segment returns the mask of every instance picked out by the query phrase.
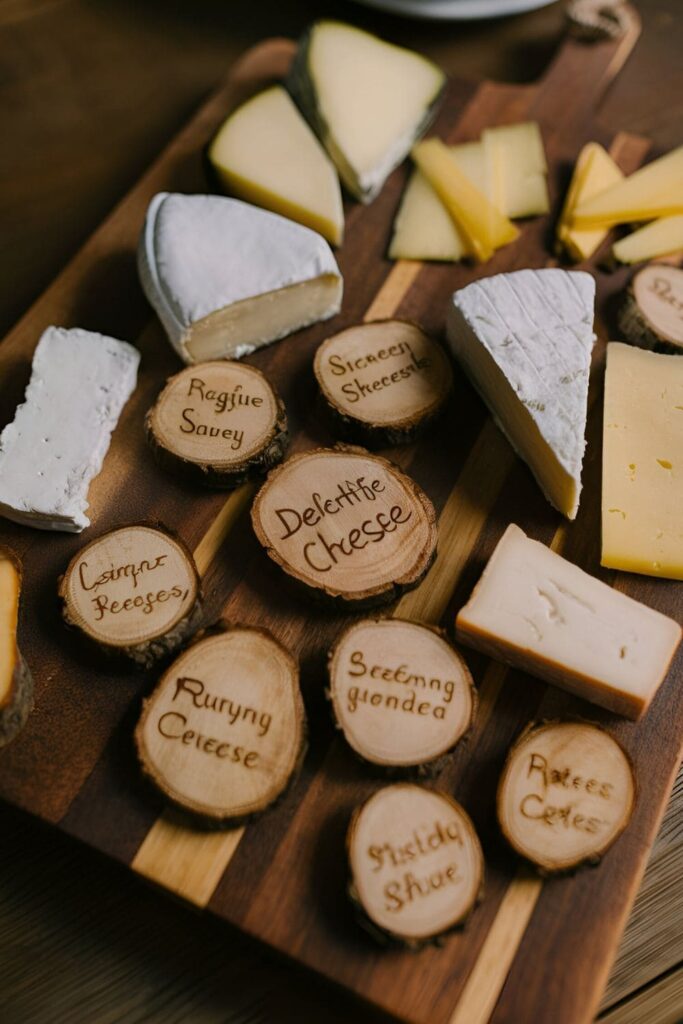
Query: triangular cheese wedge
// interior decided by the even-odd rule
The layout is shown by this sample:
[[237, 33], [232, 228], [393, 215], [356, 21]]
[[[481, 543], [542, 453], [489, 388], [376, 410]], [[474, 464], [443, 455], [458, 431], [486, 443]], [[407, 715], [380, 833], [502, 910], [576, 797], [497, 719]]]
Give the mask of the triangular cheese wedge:
[[187, 364], [222, 358], [237, 359], [316, 321], [328, 319], [340, 310], [343, 286], [342, 278], [329, 246], [320, 235], [285, 218], [234, 199], [216, 196], [158, 193], [149, 206], [138, 249], [139, 274], [145, 294], [156, 311], [176, 351]]
[[374, 198], [393, 169], [404, 159], [414, 142], [428, 126], [445, 82], [445, 75], [437, 66], [414, 52], [391, 45], [364, 31], [340, 22], [324, 20], [314, 24], [301, 41], [288, 85], [297, 103], [323, 143], [338, 169], [343, 182], [351, 193], [366, 204]]
[[339, 181], [333, 164], [284, 88], [278, 84], [251, 98], [228, 117], [214, 138], [208, 150], [208, 157], [221, 183], [230, 194], [290, 218], [322, 234], [330, 243], [338, 245], [342, 243], [344, 219]]
[[655, 220], [616, 242], [612, 248], [613, 255], [619, 262], [631, 264], [669, 255], [683, 250], [683, 214]]
[[683, 145], [652, 162], [606, 190], [578, 205], [574, 212], [572, 226], [577, 228], [606, 227], [621, 223], [654, 219], [683, 212]]
[[577, 206], [599, 194], [623, 179], [624, 175], [606, 150], [599, 143], [591, 142], [583, 147], [578, 157], [561, 216], [557, 228], [557, 238], [572, 259], [578, 261], [589, 258], [603, 242], [610, 229], [603, 227], [579, 229], [572, 226], [574, 212]]
[[448, 336], [451, 348], [490, 409], [495, 420], [520, 456], [527, 462], [549, 501], [569, 519], [576, 518], [581, 487], [581, 471], [584, 449], [590, 362], [595, 336], [593, 330], [595, 283], [589, 273], [544, 269], [501, 274], [477, 281], [454, 293], [448, 319]]

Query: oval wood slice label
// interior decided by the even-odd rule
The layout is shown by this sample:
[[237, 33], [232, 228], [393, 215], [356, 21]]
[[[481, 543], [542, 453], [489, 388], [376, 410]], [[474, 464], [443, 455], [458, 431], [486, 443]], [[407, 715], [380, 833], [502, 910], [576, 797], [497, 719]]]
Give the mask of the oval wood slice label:
[[626, 303], [621, 315], [621, 325], [627, 337], [637, 344], [653, 347], [659, 344], [683, 350], [683, 269], [663, 264], [651, 264], [637, 272], [631, 283]]
[[364, 759], [380, 766], [425, 766], [435, 762], [452, 749], [471, 724], [476, 703], [471, 675], [463, 659], [438, 631], [418, 623], [395, 619], [358, 621], [344, 633], [329, 656], [330, 694], [337, 720], [348, 743]]
[[187, 368], [169, 380], [146, 418], [147, 436], [159, 460], [206, 483], [218, 486], [233, 485], [276, 464], [283, 456], [287, 441], [286, 417], [283, 404], [260, 370], [239, 362], [218, 361]]
[[123, 653], [145, 664], [174, 649], [197, 627], [200, 610], [200, 581], [192, 555], [183, 543], [163, 529], [142, 524], [132, 524], [110, 531], [83, 547], [71, 561], [58, 586], [65, 620], [101, 647]]
[[510, 751], [499, 785], [497, 801], [498, 817], [503, 833], [515, 850], [547, 873], [568, 870], [586, 862], [596, 862], [629, 823], [635, 800], [635, 782], [630, 762], [619, 744], [601, 728], [584, 723], [566, 722], [544, 724], [525, 733]]
[[428, 569], [435, 554], [437, 534], [434, 507], [418, 486], [390, 463], [362, 450], [340, 446], [334, 449], [319, 449], [292, 457], [270, 474], [252, 506], [252, 520], [257, 537], [270, 556], [289, 574], [324, 595], [350, 602], [376, 603], [393, 599], [403, 590], [417, 584]]
[[449, 360], [440, 346], [416, 325], [406, 321], [388, 320], [361, 324], [347, 329], [326, 340], [317, 350], [314, 363], [314, 371], [323, 396], [332, 410], [349, 422], [362, 426], [370, 436], [373, 431], [384, 432], [391, 440], [393, 431], [406, 437], [395, 436], [393, 440], [408, 439], [443, 407], [452, 385], [452, 374]]
[[413, 945], [419, 945], [442, 934], [465, 920], [479, 898], [483, 883], [484, 865], [482, 852], [473, 824], [463, 808], [447, 795], [409, 784], [397, 784], [378, 791], [354, 813], [347, 837], [351, 874], [351, 896], [372, 924], [395, 939]]
[[240, 820], [264, 810], [281, 795], [299, 767], [305, 746], [305, 720], [298, 679], [298, 667], [293, 657], [265, 630], [234, 625], [198, 641], [176, 659], [146, 703], [136, 730], [136, 743], [143, 770], [169, 799], [190, 812], [219, 823]]
[[17, 634], [22, 585], [22, 568], [20, 560], [13, 551], [0, 545], [0, 748], [10, 742], [23, 727], [33, 706], [33, 684], [30, 672], [19, 650]]

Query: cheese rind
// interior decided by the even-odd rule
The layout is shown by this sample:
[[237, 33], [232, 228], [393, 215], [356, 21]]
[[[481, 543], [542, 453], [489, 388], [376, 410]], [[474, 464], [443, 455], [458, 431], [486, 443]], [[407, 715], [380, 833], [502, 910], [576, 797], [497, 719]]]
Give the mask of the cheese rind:
[[657, 353], [612, 341], [607, 349], [603, 442], [602, 539], [602, 565], [654, 576], [683, 579], [683, 360], [682, 356]]
[[683, 213], [654, 221], [621, 239], [613, 245], [612, 252], [615, 258], [621, 262], [630, 264], [644, 261], [667, 255], [683, 250]]
[[664, 156], [646, 165], [621, 181], [578, 204], [574, 212], [573, 223], [576, 228], [605, 228], [616, 224], [647, 220], [683, 212], [683, 145]]
[[86, 514], [89, 483], [100, 471], [122, 409], [135, 388], [140, 357], [136, 349], [125, 342], [84, 330], [49, 327], [43, 332], [34, 355], [31, 377], [23, 403], [18, 408], [13, 422], [7, 425], [0, 436], [0, 514], [22, 524], [42, 529], [79, 532], [90, 524]]
[[592, 198], [623, 179], [623, 174], [607, 151], [599, 143], [591, 142], [584, 146], [579, 154], [557, 229], [558, 240], [566, 250], [569, 256], [576, 261], [588, 259], [602, 243], [610, 228], [603, 227], [578, 229], [573, 224], [573, 215], [577, 205]]
[[594, 280], [588, 273], [554, 269], [518, 271], [482, 279], [454, 293], [447, 321], [448, 339], [453, 352], [488, 405], [497, 423], [522, 458], [527, 462], [549, 501], [571, 520], [576, 516], [580, 495], [591, 353], [595, 337], [593, 330]]
[[646, 711], [665, 676], [681, 639], [681, 628], [675, 621], [599, 581], [527, 535], [512, 523], [500, 540], [467, 604], [460, 611], [455, 622], [457, 640], [618, 714], [637, 719]]
[[175, 350], [187, 364], [222, 358], [239, 358], [312, 323], [332, 317], [340, 310], [343, 287], [342, 277], [328, 244], [320, 235], [281, 216], [235, 199], [218, 196], [159, 193], [150, 204], [138, 247], [138, 267], [143, 290], [158, 315]]

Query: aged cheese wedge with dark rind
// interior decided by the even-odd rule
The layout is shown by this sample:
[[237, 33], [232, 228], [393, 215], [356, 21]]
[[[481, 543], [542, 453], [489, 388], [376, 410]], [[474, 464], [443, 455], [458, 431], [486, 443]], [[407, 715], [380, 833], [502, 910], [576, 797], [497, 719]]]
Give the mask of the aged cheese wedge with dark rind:
[[580, 720], [531, 725], [520, 737], [509, 752], [498, 787], [497, 812], [501, 831], [514, 850], [546, 874], [570, 871], [583, 865], [597, 863], [630, 822], [636, 799], [636, 783], [630, 760], [619, 744], [605, 730]]
[[419, 623], [395, 618], [361, 620], [348, 628], [337, 641], [329, 656], [329, 695], [337, 722], [350, 746], [363, 759], [382, 768], [393, 770], [407, 769], [429, 774], [439, 769], [447, 756], [471, 726], [476, 707], [476, 695], [471, 675], [464, 660], [439, 629]]
[[266, 629], [223, 622], [180, 654], [145, 702], [134, 736], [143, 773], [173, 803], [213, 826], [234, 825], [261, 813], [284, 794], [301, 766], [306, 747], [306, 719], [299, 686], [299, 667], [293, 656]]
[[435, 557], [437, 536], [436, 515], [430, 500], [415, 482], [386, 460], [359, 448], [341, 445], [332, 448], [314, 449], [291, 457], [271, 472], [254, 500], [250, 517], [257, 537], [271, 559], [312, 594], [343, 606], [366, 607], [389, 602], [420, 583]]
[[378, 446], [408, 443], [420, 434], [443, 408], [452, 387], [452, 373], [449, 360], [442, 348], [416, 324], [400, 320], [385, 320], [359, 324], [330, 337], [319, 346], [314, 361], [314, 372], [326, 404], [340, 433], [345, 439]]
[[187, 368], [168, 380], [157, 400], [146, 416], [145, 425], [147, 439], [160, 464], [192, 480], [209, 486], [231, 488], [273, 467], [283, 458], [288, 443], [287, 420], [284, 404], [264, 375], [256, 368], [233, 361], [216, 361]]
[[619, 314], [619, 325], [625, 337], [634, 344], [647, 349], [659, 349], [669, 352], [683, 352], [683, 269], [663, 264], [653, 264], [640, 269], [632, 279]]
[[60, 579], [58, 588], [64, 620], [100, 651], [126, 657], [145, 667], [174, 651], [200, 627], [202, 615], [202, 603], [200, 579], [192, 554], [182, 540], [159, 524], [138, 523], [118, 527], [100, 536], [79, 550]]
[[408, 783], [400, 783], [380, 789], [354, 812], [346, 835], [351, 878], [349, 893], [364, 926], [379, 940], [390, 940], [417, 948], [464, 924], [481, 896], [484, 876], [484, 858], [474, 826], [464, 809], [449, 795]]
[[33, 683], [30, 671], [19, 649], [17, 636], [22, 583], [22, 567], [18, 556], [7, 547], [0, 545], [0, 748], [9, 743], [23, 728], [33, 707]]

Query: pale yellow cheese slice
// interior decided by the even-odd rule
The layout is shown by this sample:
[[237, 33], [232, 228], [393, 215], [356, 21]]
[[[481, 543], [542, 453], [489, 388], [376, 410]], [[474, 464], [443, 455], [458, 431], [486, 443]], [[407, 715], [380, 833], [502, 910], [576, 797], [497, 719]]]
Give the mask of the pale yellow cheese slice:
[[683, 214], [679, 214], [657, 220], [648, 224], [615, 243], [612, 248], [613, 256], [621, 262], [630, 264], [668, 255], [683, 250]]
[[549, 199], [547, 185], [547, 166], [542, 138], [539, 126], [535, 121], [487, 128], [482, 135], [482, 141], [490, 184], [490, 199], [497, 209], [511, 219], [547, 213], [549, 209]]
[[615, 342], [608, 344], [604, 407], [602, 518], [602, 565], [655, 576], [683, 579], [683, 357], [661, 354]]
[[276, 85], [250, 99], [229, 116], [209, 146], [208, 157], [225, 189], [232, 195], [285, 216], [315, 230], [333, 244], [342, 244], [344, 219], [339, 181], [334, 165], [284, 88]]
[[574, 226], [580, 228], [607, 227], [621, 223], [649, 220], [683, 212], [683, 145], [641, 168], [621, 181], [577, 205], [573, 218]]
[[623, 174], [607, 151], [599, 143], [591, 142], [583, 147], [577, 160], [557, 230], [557, 237], [571, 258], [577, 261], [589, 258], [603, 242], [609, 230], [605, 227], [579, 229], [573, 226], [573, 214], [578, 204], [587, 201], [623, 179]]

